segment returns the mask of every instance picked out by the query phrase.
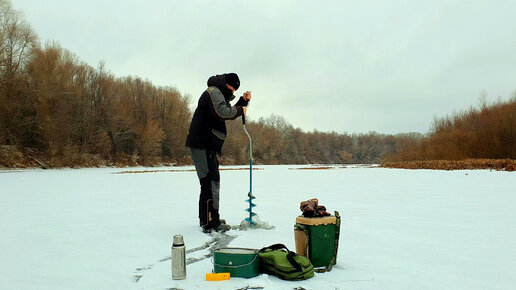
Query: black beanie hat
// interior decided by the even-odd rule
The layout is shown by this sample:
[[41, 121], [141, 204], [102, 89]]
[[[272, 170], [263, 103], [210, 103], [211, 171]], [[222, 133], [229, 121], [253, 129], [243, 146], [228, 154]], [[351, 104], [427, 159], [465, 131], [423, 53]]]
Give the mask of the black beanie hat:
[[228, 73], [225, 78], [226, 80], [226, 84], [230, 85], [232, 87], [236, 90], [238, 89], [240, 85], [240, 81], [238, 75], [235, 73]]

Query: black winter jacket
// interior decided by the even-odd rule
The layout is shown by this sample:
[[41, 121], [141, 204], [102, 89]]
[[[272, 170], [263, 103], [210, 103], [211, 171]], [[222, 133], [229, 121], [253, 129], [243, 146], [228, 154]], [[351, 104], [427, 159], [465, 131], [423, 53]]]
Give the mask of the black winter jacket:
[[204, 91], [200, 97], [190, 125], [189, 132], [186, 142], [186, 147], [214, 150], [220, 155], [222, 147], [227, 134], [225, 121], [235, 119], [243, 114], [243, 106], [247, 106], [248, 102], [241, 97], [234, 107], [229, 104], [235, 97], [230, 90], [226, 86], [225, 74], [210, 77], [207, 82], [208, 89]]

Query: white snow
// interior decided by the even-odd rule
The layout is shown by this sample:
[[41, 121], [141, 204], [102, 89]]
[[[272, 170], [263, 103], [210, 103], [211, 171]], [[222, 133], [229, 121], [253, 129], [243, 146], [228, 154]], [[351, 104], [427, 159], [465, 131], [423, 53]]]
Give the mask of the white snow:
[[[128, 169], [105, 168], [101, 169], [36, 170], [0, 171], [0, 289], [231, 289], [261, 287], [268, 289], [292, 289], [298, 287], [309, 289], [513, 289], [516, 285], [516, 217], [516, 173], [484, 170], [447, 171], [370, 168], [358, 166], [325, 170], [290, 170], [301, 166], [255, 166], [264, 170], [253, 170], [253, 180], [257, 206], [255, 210], [262, 220], [276, 227], [272, 230], [229, 231], [235, 237], [228, 246], [235, 247], [259, 248], [281, 242], [295, 250], [293, 228], [301, 201], [316, 197], [330, 211], [338, 210], [342, 218], [341, 235], [337, 265], [331, 272], [318, 274], [310, 280], [294, 282], [283, 281], [273, 276], [263, 275], [251, 279], [233, 278], [227, 281], [205, 282], [205, 274], [212, 270], [211, 259], [205, 259], [187, 266], [187, 280], [171, 280], [170, 250], [173, 234], [183, 234], [187, 249], [199, 247], [213, 238], [202, 233], [198, 226], [197, 211], [199, 187], [196, 172], [171, 170], [189, 170], [193, 167], [169, 168], [133, 168], [128, 170], [163, 170], [155, 173], [114, 174]], [[229, 224], [238, 225], [245, 217], [245, 200], [249, 187], [248, 171], [221, 171], [221, 214]], [[187, 254], [187, 258], [201, 258], [210, 251], [206, 249]]]

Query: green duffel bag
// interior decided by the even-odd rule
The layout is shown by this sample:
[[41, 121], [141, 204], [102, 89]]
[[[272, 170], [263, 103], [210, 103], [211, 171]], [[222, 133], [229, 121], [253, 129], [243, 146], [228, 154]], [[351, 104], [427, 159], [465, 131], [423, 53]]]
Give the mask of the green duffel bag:
[[260, 272], [273, 275], [284, 280], [303, 280], [311, 278], [314, 276], [314, 269], [309, 259], [289, 250], [284, 244], [275, 244], [268, 247], [262, 248], [259, 252], [259, 264]]

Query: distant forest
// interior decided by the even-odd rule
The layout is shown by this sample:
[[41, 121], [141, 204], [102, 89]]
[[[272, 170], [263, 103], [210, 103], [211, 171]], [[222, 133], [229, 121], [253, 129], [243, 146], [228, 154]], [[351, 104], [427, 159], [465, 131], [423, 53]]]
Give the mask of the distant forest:
[[[1, 0], [0, 31], [0, 145], [4, 145], [4, 151], [32, 154], [50, 166], [83, 166], [100, 164], [130, 165], [139, 164], [150, 165], [164, 163], [190, 164], [189, 153], [184, 145], [192, 113], [188, 107], [190, 100], [171, 87], [159, 87], [137, 77], [115, 77], [101, 63], [96, 69], [82, 62], [74, 55], [54, 42], [43, 46], [39, 44], [37, 36], [21, 15], [11, 9], [9, 2]], [[265, 164], [320, 163], [377, 163], [381, 155], [394, 151], [408, 139], [418, 139], [423, 136], [417, 133], [392, 136], [374, 133], [349, 135], [336, 133], [306, 132], [292, 126], [280, 116], [273, 115], [249, 123], [248, 128], [253, 138], [255, 162]], [[224, 147], [222, 161], [226, 164], [244, 164], [248, 162], [248, 140], [239, 121], [228, 122], [229, 136]]]
[[403, 161], [453, 160], [476, 159], [516, 159], [516, 93], [507, 101], [500, 100], [492, 104], [487, 104], [485, 91], [480, 99], [479, 109], [472, 107], [462, 112], [455, 113], [449, 116], [435, 120], [429, 134], [424, 138], [410, 140], [395, 152], [387, 153], [382, 157], [382, 162]]
[[[50, 167], [114, 166], [173, 164], [192, 164], [184, 144], [192, 114], [189, 108], [190, 98], [181, 94], [174, 87], [161, 87], [135, 76], [118, 77], [109, 72], [103, 63], [93, 68], [55, 42], [40, 45], [36, 34], [20, 13], [12, 9], [9, 0], [0, 0], [0, 167], [27, 167], [31, 166]], [[427, 136], [419, 133], [388, 135], [372, 132], [365, 134], [343, 134], [334, 132], [304, 131], [291, 125], [282, 116], [274, 115], [248, 122], [248, 129], [253, 138], [253, 153], [257, 164], [350, 163], [379, 163], [382, 156], [390, 161], [420, 158], [460, 158], [474, 156], [501, 158], [515, 158], [515, 98], [511, 102], [495, 104], [493, 108], [484, 105], [479, 112], [473, 111], [436, 121], [433, 131]], [[222, 152], [222, 164], [247, 164], [249, 155], [248, 137], [243, 133], [241, 121], [227, 121], [229, 134]]]

